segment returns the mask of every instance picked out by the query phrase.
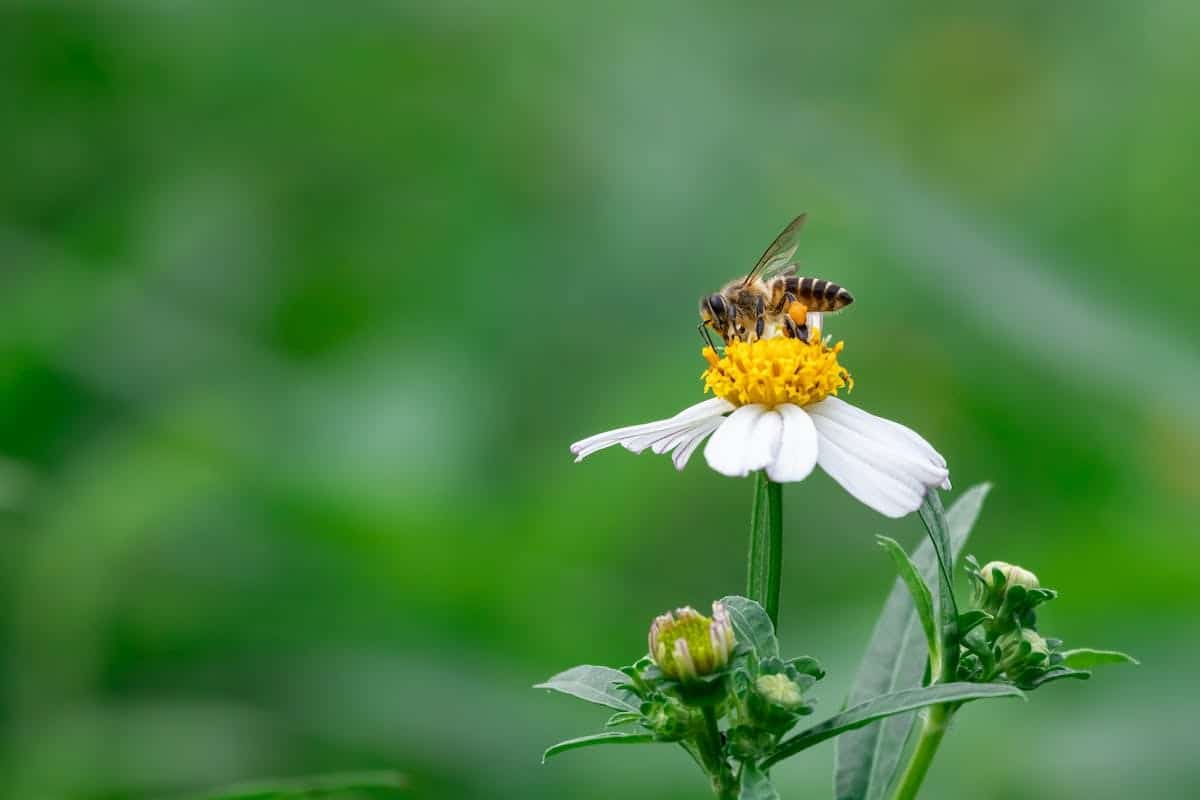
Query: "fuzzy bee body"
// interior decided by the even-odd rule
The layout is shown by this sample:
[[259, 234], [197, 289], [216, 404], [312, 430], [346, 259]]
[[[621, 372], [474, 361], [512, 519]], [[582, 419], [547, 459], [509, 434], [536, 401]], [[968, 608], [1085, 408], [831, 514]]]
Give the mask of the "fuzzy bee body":
[[796, 264], [789, 263], [797, 248], [795, 239], [806, 218], [803, 214], [793, 220], [774, 241], [745, 279], [731, 281], [718, 292], [703, 298], [700, 303], [701, 332], [707, 340], [707, 329], [712, 328], [727, 343], [734, 340], [747, 341], [773, 336], [779, 333], [796, 338], [808, 339], [806, 316], [808, 312], [829, 313], [839, 311], [852, 303], [854, 299], [850, 292], [840, 285], [822, 278], [803, 277], [796, 274]]

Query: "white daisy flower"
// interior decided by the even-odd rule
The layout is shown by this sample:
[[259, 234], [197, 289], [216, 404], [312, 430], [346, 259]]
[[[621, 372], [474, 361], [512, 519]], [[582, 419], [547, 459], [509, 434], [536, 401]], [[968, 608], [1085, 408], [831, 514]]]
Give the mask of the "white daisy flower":
[[710, 347], [702, 351], [710, 366], [704, 373], [705, 389], [717, 395], [686, 409], [671, 418], [600, 433], [570, 445], [577, 461], [616, 443], [637, 454], [649, 447], [656, 454], [671, 453], [675, 466], [681, 470], [701, 443], [711, 435], [703, 453], [710, 467], [726, 476], [743, 477], [762, 469], [775, 483], [802, 481], [818, 465], [855, 498], [887, 517], [901, 517], [919, 508], [928, 488], [951, 488], [945, 460], [925, 439], [901, 424], [868, 413], [836, 397], [841, 388], [852, 388], [853, 381], [836, 359], [844, 345], [840, 342], [831, 347], [816, 330], [810, 342], [784, 337], [730, 343], [720, 359]]

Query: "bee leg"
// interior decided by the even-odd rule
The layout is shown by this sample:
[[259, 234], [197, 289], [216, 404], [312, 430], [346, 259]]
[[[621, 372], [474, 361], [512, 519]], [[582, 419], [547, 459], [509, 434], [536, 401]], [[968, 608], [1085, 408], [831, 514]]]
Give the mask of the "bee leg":
[[755, 334], [757, 339], [761, 339], [763, 335], [765, 326], [765, 305], [763, 297], [759, 296], [757, 300], [756, 309], [756, 315]]
[[789, 318], [785, 318], [785, 329], [788, 336], [807, 342], [809, 339], [809, 333], [807, 325], [798, 325]]
[[697, 329], [708, 347], [712, 349], [715, 353], [717, 351], [713, 342], [706, 323], [701, 322]]

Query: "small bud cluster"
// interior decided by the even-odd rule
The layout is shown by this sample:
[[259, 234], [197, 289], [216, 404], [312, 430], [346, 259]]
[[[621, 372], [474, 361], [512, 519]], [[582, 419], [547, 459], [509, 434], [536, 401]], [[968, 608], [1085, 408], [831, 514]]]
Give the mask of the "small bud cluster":
[[1036, 627], [1035, 607], [1057, 596], [1053, 590], [1042, 588], [1036, 574], [1021, 567], [1001, 561], [991, 561], [982, 567], [972, 558], [967, 558], [968, 573], [974, 584], [974, 601], [975, 607], [989, 615], [985, 625], [992, 638], [1016, 629]]
[[[612, 716], [608, 725], [636, 724], [653, 735], [655, 741], [678, 742], [699, 758], [722, 797], [735, 789], [737, 770], [729, 762], [755, 763], [771, 755], [802, 716], [812, 713], [813, 704], [806, 694], [825, 673], [817, 661], [808, 657], [785, 660], [779, 657], [779, 646], [769, 617], [757, 603], [741, 597], [728, 597], [713, 604], [710, 618], [687, 606], [655, 617], [649, 629], [647, 656], [620, 670], [628, 680], [614, 684], [613, 689], [627, 694], [638, 710], [622, 710]], [[733, 613], [743, 627], [734, 630]]]
[[[784, 661], [777, 657], [762, 659], [748, 659], [747, 670], [736, 677], [735, 693], [742, 700], [747, 729], [778, 735], [791, 728], [800, 716], [811, 714], [813, 710], [812, 702], [806, 699], [806, 693], [825, 673], [815, 660], [807, 658]], [[749, 738], [742, 732], [744, 740]]]
[[1036, 607], [1057, 597], [1057, 592], [1042, 587], [1034, 572], [1002, 561], [992, 561], [980, 567], [973, 557], [967, 557], [968, 573], [974, 584], [973, 600], [976, 607], [969, 618], [969, 628], [960, 632], [965, 650], [959, 665], [959, 679], [977, 681], [990, 681], [1002, 678], [1024, 689], [1031, 689], [1048, 681], [1063, 677], [1086, 677], [1087, 673], [1067, 668], [1059, 651], [1061, 641], [1043, 638], [1037, 630]]

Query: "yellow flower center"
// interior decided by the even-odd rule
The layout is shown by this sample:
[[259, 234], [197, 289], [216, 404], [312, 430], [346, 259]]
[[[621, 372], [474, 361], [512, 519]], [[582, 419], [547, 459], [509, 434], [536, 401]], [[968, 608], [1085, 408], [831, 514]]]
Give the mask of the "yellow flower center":
[[682, 615], [664, 627], [658, 638], [657, 649], [652, 655], [655, 661], [666, 675], [676, 679], [687, 676], [689, 668], [682, 668], [676, 659], [675, 648], [676, 639], [685, 639], [697, 675], [709, 674], [721, 665], [720, 660], [713, 647], [710, 631], [712, 620], [695, 612], [686, 615]]
[[749, 342], [733, 341], [727, 345], [723, 356], [719, 358], [712, 348], [706, 346], [701, 353], [710, 366], [703, 374], [706, 390], [736, 405], [761, 404], [771, 408], [786, 403], [804, 406], [817, 402], [845, 387], [852, 390], [853, 382], [848, 371], [839, 364], [838, 355], [844, 347], [841, 341], [828, 348], [816, 332], [810, 342], [783, 336]]

